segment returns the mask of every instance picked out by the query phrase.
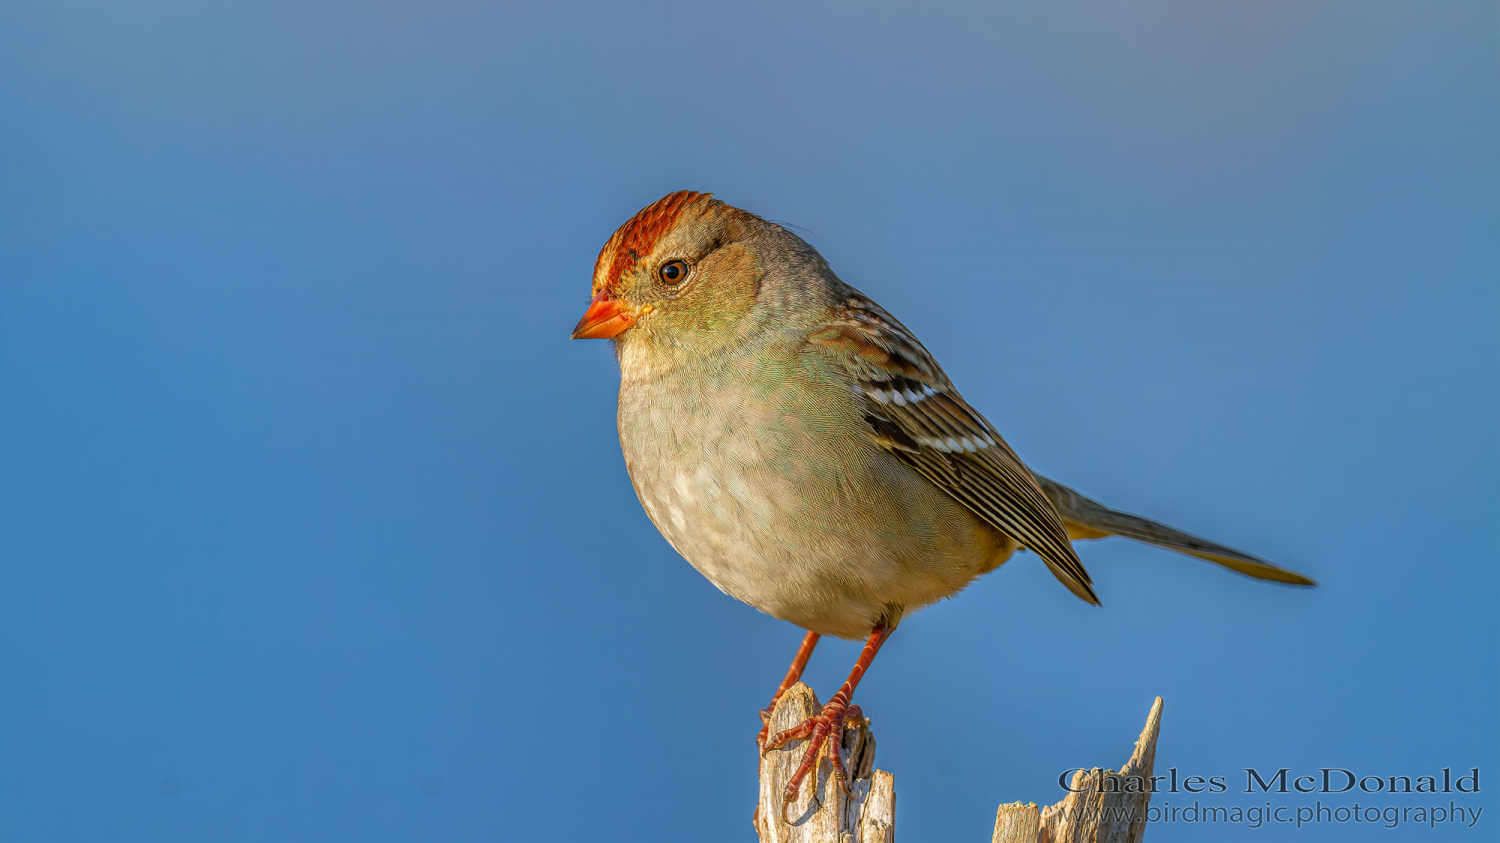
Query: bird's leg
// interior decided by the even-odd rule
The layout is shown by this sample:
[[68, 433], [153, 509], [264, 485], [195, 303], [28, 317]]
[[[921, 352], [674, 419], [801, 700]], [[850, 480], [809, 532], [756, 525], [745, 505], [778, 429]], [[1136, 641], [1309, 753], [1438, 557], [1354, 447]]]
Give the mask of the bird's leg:
[[799, 725], [774, 736], [765, 745], [765, 751], [778, 749], [790, 740], [811, 736], [802, 761], [784, 790], [782, 816], [787, 821], [786, 813], [790, 805], [796, 801], [802, 780], [815, 769], [820, 752], [827, 742], [834, 774], [841, 787], [847, 789], [846, 776], [838, 752], [846, 719], [863, 715], [851, 702], [852, 694], [883, 644], [889, 636], [893, 627], [884, 622], [876, 626], [869, 637], [847, 680], [818, 714]]
[[770, 720], [776, 704], [785, 692], [793, 685], [800, 680], [811, 655], [820, 637], [819, 633], [808, 631], [805, 636], [785, 676], [768, 705], [760, 714], [764, 724], [757, 737], [757, 746], [764, 746], [768, 731]]

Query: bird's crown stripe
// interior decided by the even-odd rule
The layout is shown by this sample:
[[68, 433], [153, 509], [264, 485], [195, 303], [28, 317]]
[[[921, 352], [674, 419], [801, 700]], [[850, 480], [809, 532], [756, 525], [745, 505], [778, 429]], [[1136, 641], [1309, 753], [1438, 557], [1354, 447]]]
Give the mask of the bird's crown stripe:
[[688, 191], [679, 191], [670, 194], [638, 212], [612, 235], [601, 250], [594, 268], [595, 291], [614, 285], [635, 262], [651, 253], [662, 236], [674, 226], [685, 211], [695, 206], [714, 203], [711, 194]]

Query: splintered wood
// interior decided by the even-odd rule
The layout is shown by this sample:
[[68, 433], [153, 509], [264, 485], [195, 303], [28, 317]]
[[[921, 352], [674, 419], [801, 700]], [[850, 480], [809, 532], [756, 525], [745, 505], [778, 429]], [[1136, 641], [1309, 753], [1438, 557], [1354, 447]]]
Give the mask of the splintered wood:
[[992, 843], [1139, 843], [1143, 838], [1151, 794], [1150, 786], [1163, 703], [1159, 696], [1155, 701], [1132, 755], [1119, 772], [1106, 769], [1078, 770], [1070, 783], [1070, 794], [1059, 803], [1040, 809], [1034, 804], [1013, 803], [999, 807]]
[[[782, 793], [801, 760], [807, 739], [789, 742], [784, 748], [766, 754], [760, 764], [759, 799], [754, 821], [762, 843], [894, 843], [895, 797], [892, 774], [874, 769], [875, 742], [867, 721], [850, 725], [845, 734], [841, 757], [850, 776], [849, 795], [845, 795], [832, 776], [832, 767], [824, 752], [815, 771], [804, 781], [799, 798], [786, 812], [791, 822], [782, 822]], [[1139, 843], [1143, 838], [1150, 797], [1149, 787], [1140, 786], [1152, 776], [1163, 701], [1157, 697], [1133, 753], [1119, 772], [1096, 768], [1076, 773], [1071, 783], [1072, 792], [1059, 803], [1044, 808], [1019, 802], [998, 807], [992, 843]], [[770, 734], [792, 728], [821, 710], [818, 700], [809, 687], [799, 683], [782, 696], [772, 716]]]

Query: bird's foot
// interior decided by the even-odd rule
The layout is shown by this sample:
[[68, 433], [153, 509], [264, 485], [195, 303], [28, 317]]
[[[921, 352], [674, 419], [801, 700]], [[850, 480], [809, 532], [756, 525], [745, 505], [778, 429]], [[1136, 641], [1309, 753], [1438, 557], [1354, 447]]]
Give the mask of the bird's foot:
[[[775, 707], [785, 693], [787, 688], [779, 690], [768, 706], [758, 712], [763, 724], [756, 738], [757, 745], [762, 751], [762, 756], [771, 749], [780, 748], [781, 744], [771, 747], [767, 746], [769, 729], [774, 713]], [[786, 740], [791, 740], [798, 736], [786, 737]], [[791, 732], [796, 730], [787, 730]]]
[[793, 728], [780, 732], [766, 741], [764, 736], [769, 726], [769, 713], [762, 712], [767, 724], [762, 731], [761, 743], [764, 754], [779, 749], [791, 741], [809, 737], [801, 763], [785, 787], [783, 795], [782, 820], [789, 823], [787, 812], [798, 797], [802, 781], [816, 769], [821, 750], [826, 746], [835, 779], [846, 796], [850, 793], [841, 756], [841, 745], [846, 724], [863, 720], [863, 713], [859, 706], [848, 703], [843, 695], [837, 695], [822, 708], [821, 712]]
[[772, 715], [774, 710], [774, 705], [779, 699], [779, 694], [777, 699], [773, 700], [771, 704], [758, 713], [763, 724], [757, 736], [756, 740], [757, 746], [761, 748], [764, 754]]

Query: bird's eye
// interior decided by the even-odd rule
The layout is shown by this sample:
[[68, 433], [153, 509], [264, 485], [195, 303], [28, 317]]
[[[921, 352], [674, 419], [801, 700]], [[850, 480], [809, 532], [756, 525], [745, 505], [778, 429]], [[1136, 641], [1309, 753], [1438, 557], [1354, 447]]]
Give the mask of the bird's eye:
[[689, 270], [688, 264], [682, 260], [672, 260], [662, 265], [659, 271], [659, 276], [662, 282], [674, 285], [680, 283], [687, 277]]

